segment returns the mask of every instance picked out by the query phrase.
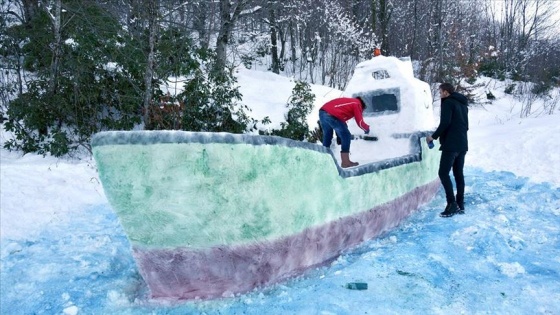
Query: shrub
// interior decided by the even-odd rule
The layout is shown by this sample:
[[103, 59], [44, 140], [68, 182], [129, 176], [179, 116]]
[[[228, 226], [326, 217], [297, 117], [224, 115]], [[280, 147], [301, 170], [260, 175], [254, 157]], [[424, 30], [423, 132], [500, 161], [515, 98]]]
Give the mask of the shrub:
[[[23, 60], [24, 70], [31, 72], [22, 93], [9, 102], [7, 113], [9, 118], [4, 128], [14, 133], [14, 138], [4, 144], [6, 148], [25, 152], [50, 153], [56, 156], [64, 155], [81, 146], [89, 148], [90, 135], [100, 130], [113, 129], [130, 129], [140, 121], [139, 105], [142, 98], [138, 88], [143, 82], [142, 72], [138, 70], [138, 57], [140, 53], [120, 36], [122, 29], [118, 21], [102, 10], [92, 1], [69, 4], [83, 7], [74, 7], [77, 17], [69, 20], [61, 30], [61, 46], [55, 62], [51, 47], [55, 44], [54, 35], [51, 31], [52, 27], [48, 12], [43, 11], [25, 27], [13, 26], [8, 34], [13, 42], [21, 46], [21, 52], [14, 50], [7, 52], [16, 56], [21, 53]], [[84, 25], [82, 19], [87, 13], [90, 18]], [[98, 30], [104, 30], [101, 36]]]
[[504, 92], [507, 94], [511, 95], [515, 89], [516, 85], [512, 83], [513, 84], [509, 84], [505, 89]]
[[533, 85], [533, 86], [531, 89], [531, 93], [535, 94], [540, 96], [545, 95], [552, 89], [552, 85], [550, 83], [542, 82], [542, 81]]
[[182, 123], [182, 129], [192, 131], [222, 132], [243, 133], [248, 129], [252, 120], [245, 112], [249, 109], [245, 106], [236, 103], [242, 96], [237, 86], [235, 86], [236, 80], [234, 76], [228, 72], [220, 72], [222, 73], [211, 72], [207, 75], [200, 71], [196, 71], [195, 77], [185, 84], [185, 90], [178, 97], [184, 108]]
[[291, 139], [302, 141], [307, 139], [309, 135], [309, 127], [307, 123], [307, 116], [311, 113], [314, 104], [315, 96], [311, 91], [310, 85], [308, 83], [301, 81], [297, 81], [294, 88], [293, 88], [289, 103], [286, 105], [289, 109], [285, 117], [286, 121], [281, 123], [281, 129], [272, 131], [272, 134]]

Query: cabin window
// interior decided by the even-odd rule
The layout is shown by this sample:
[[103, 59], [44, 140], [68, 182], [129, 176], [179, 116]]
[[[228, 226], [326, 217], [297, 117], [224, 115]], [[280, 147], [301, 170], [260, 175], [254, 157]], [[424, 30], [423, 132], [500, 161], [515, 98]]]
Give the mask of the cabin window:
[[390, 78], [389, 73], [386, 71], [388, 70], [380, 69], [372, 72], [372, 75], [375, 80], [381, 80], [385, 79]]
[[354, 95], [355, 98], [359, 96], [363, 99], [367, 106], [364, 112], [364, 116], [376, 116], [392, 114], [400, 112], [400, 88], [392, 88], [394, 89], [377, 90], [361, 93]]

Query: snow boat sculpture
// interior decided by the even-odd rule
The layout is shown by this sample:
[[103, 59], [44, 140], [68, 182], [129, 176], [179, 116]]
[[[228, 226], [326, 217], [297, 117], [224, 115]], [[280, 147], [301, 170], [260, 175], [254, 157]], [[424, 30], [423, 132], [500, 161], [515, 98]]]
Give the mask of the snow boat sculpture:
[[428, 150], [424, 140], [427, 132], [400, 133], [410, 141], [410, 153], [404, 156], [366, 164], [350, 169], [341, 169], [336, 162], [332, 151], [320, 145], [270, 136], [243, 135], [173, 131], [116, 131], [97, 133], [92, 141], [94, 155], [105, 192], [129, 239], [137, 265], [154, 298], [185, 299], [226, 297], [278, 282], [301, 273], [310, 268], [330, 262], [344, 251], [393, 228], [421, 205], [431, 199], [439, 188], [437, 169], [439, 157], [436, 150]]

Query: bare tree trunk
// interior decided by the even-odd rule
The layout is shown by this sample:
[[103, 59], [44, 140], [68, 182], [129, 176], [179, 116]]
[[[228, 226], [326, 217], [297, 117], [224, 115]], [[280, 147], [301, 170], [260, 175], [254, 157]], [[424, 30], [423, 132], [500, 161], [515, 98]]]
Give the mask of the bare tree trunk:
[[[282, 64], [282, 65], [285, 63], [286, 45], [286, 36], [285, 31], [279, 28], [278, 31], [279, 38], [281, 43], [281, 47], [280, 51], [279, 58]], [[282, 70], [283, 70], [284, 66], [282, 66]]]
[[372, 22], [371, 26], [374, 33], [378, 34], [377, 19], [378, 13], [378, 9], [377, 0], [372, 0], [371, 5], [372, 10], [371, 15]]
[[372, 22], [372, 29], [378, 36], [381, 42], [381, 47], [382, 54], [386, 55], [390, 55], [389, 44], [389, 27], [391, 14], [390, 3], [386, 0], [371, 0], [372, 16], [371, 14]]
[[291, 55], [292, 69], [294, 75], [296, 71], [296, 58], [297, 60], [296, 51], [296, 37], [294, 33], [294, 27], [293, 22], [290, 22], [289, 26], [290, 40]]
[[196, 12], [195, 13], [193, 24], [194, 29], [196, 30], [199, 36], [199, 43], [201, 48], [205, 50], [208, 48], [209, 44], [208, 30], [206, 25], [206, 21], [208, 18], [208, 5], [207, 1], [201, 1], [195, 8]]
[[380, 14], [379, 18], [381, 39], [381, 49], [384, 55], [390, 55], [389, 44], [389, 23], [391, 15], [391, 11], [389, 7], [389, 3], [385, 0], [380, 0]]
[[147, 0], [146, 2], [149, 33], [149, 48], [146, 67], [144, 80], [145, 82], [145, 87], [143, 104], [144, 114], [144, 122], [145, 128], [150, 126], [151, 123], [150, 118], [150, 106], [153, 93], [153, 89], [152, 82], [154, 73], [155, 45], [156, 39], [158, 35], [158, 18], [159, 0]]
[[25, 23], [28, 23], [32, 21], [35, 17], [36, 16], [39, 9], [38, 4], [39, 6], [39, 1], [37, 0], [22, 0], [23, 7], [24, 11], [24, 15]]
[[[433, 20], [435, 24], [435, 30], [433, 31], [432, 42], [430, 46], [430, 54], [433, 63], [434, 61], [437, 65], [434, 81], [439, 82], [443, 81], [445, 76], [444, 71], [444, 63], [443, 48], [444, 44], [443, 33], [444, 13], [443, 4], [443, 0], [436, 0], [434, 4], [433, 15], [432, 21]], [[434, 54], [434, 50], [436, 51]]]
[[57, 84], [58, 71], [60, 58], [61, 38], [61, 15], [62, 9], [61, 0], [56, 0], [54, 11], [54, 15], [50, 15], [53, 23], [54, 42], [53, 45], [53, 57], [51, 65], [51, 70], [49, 86], [50, 93], [54, 94], [56, 92]]
[[413, 9], [413, 17], [414, 21], [413, 26], [413, 32], [412, 39], [409, 50], [409, 54], [412, 59], [417, 59], [416, 50], [417, 35], [419, 30], [418, 31], [419, 26], [418, 19], [419, 21], [418, 12], [418, 0], [414, 0]]
[[220, 15], [221, 25], [218, 36], [216, 46], [216, 62], [213, 71], [220, 72], [224, 70], [227, 60], [227, 55], [226, 53], [228, 44], [235, 24], [243, 8], [245, 1], [239, 0], [235, 1], [235, 7], [232, 8], [232, 3], [228, 0], [220, 0]]
[[[53, 55], [52, 56], [51, 69], [49, 81], [49, 88], [48, 92], [52, 95], [56, 94], [57, 89], [58, 85], [58, 75], [62, 41], [61, 36], [61, 19], [62, 5], [61, 0], [56, 0], [53, 8], [54, 14], [48, 11], [53, 25], [53, 29], [54, 39], [52, 51]], [[48, 132], [47, 126], [39, 127], [38, 133], [45, 136]]]
[[272, 63], [271, 67], [272, 73], [280, 74], [280, 62], [278, 54], [277, 28], [275, 14], [275, 9], [276, 8], [272, 7], [269, 9], [270, 23], [271, 48]]
[[503, 6], [503, 20], [504, 18], [503, 26], [501, 32], [501, 50], [504, 55], [504, 64], [507, 71], [513, 70], [514, 59], [515, 37], [514, 39], [515, 23], [517, 22], [520, 3], [519, 0], [505, 0]]

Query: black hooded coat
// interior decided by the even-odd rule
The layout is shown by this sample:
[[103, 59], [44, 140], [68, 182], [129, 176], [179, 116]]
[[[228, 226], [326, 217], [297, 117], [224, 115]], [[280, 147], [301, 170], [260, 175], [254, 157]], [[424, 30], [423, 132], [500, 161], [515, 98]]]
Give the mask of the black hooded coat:
[[468, 101], [465, 96], [454, 91], [450, 96], [441, 99], [441, 107], [440, 122], [438, 127], [432, 135], [432, 138], [436, 139], [440, 138], [439, 141], [441, 145], [439, 150], [443, 151], [460, 152], [468, 151], [468, 145], [467, 132], [469, 128], [468, 117]]

